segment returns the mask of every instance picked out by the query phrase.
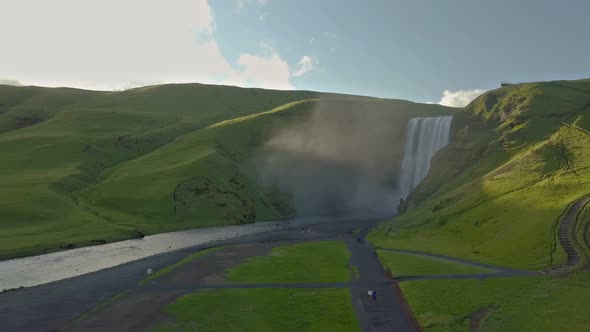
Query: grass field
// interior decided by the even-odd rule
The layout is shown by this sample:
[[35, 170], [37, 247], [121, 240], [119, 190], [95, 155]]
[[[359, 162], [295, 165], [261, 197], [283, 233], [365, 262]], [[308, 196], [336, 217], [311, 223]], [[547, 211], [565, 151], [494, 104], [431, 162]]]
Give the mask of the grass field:
[[[305, 289], [236, 289], [208, 290], [184, 296], [167, 307], [167, 312], [175, 319], [174, 323], [164, 323], [158, 327], [156, 331], [200, 330], [207, 331], [242, 331], [246, 330], [271, 331], [360, 331], [352, 306], [349, 288]], [[320, 241], [294, 244], [275, 247], [268, 256], [255, 256], [236, 266], [226, 270], [226, 280], [235, 283], [298, 283], [345, 282], [351, 278], [351, 270], [348, 264], [350, 253], [342, 241]], [[169, 268], [162, 270], [169, 270], [192, 257], [190, 256]]]
[[227, 290], [211, 290], [184, 296], [168, 307], [168, 313], [175, 318], [175, 322], [161, 325], [156, 331], [200, 330], [205, 331], [361, 331], [354, 314], [349, 289], [257, 289], [253, 290], [229, 289]]
[[376, 250], [381, 263], [385, 269], [390, 271], [394, 277], [428, 275], [452, 274], [488, 273], [493, 271], [489, 269], [463, 264], [446, 260], [431, 257], [427, 257], [411, 254], [393, 252], [389, 252], [381, 250]]
[[298, 283], [345, 282], [351, 279], [351, 269], [349, 265], [350, 253], [343, 242], [335, 241], [321, 241], [319, 242], [307, 242], [298, 244], [275, 247], [268, 256], [259, 256], [250, 258], [245, 262], [227, 271], [227, 280], [236, 283]]
[[193, 84], [172, 84], [139, 88], [120, 92], [99, 92], [70, 89], [0, 86], [0, 179], [0, 259], [118, 240], [136, 236], [138, 230], [146, 234], [176, 230], [292, 217], [294, 212], [289, 194], [260, 186], [248, 167], [251, 157], [274, 130], [302, 119], [320, 104], [337, 112], [343, 105], [360, 112], [387, 111], [400, 119], [391, 124], [403, 126], [410, 116], [453, 111], [442, 106], [418, 104], [402, 101], [300, 91], [279, 91]]
[[404, 282], [399, 285], [424, 331], [469, 331], [470, 316], [482, 308], [490, 308], [491, 312], [481, 323], [481, 331], [584, 331], [587, 327], [587, 317], [585, 310], [590, 303], [589, 274], [586, 273], [563, 279], [555, 279], [548, 277], [534, 277], [500, 278], [481, 280], [432, 280]]
[[500, 265], [528, 269], [538, 269], [562, 263], [566, 257], [555, 241], [554, 230], [561, 214], [572, 201], [590, 192], [590, 135], [577, 129], [564, 126], [560, 122], [586, 124], [590, 114], [590, 80], [521, 84], [488, 92], [471, 103], [456, 120], [460, 127], [450, 145], [435, 157], [430, 174], [410, 197], [406, 213], [374, 230], [369, 238], [378, 247], [415, 250], [437, 253]]

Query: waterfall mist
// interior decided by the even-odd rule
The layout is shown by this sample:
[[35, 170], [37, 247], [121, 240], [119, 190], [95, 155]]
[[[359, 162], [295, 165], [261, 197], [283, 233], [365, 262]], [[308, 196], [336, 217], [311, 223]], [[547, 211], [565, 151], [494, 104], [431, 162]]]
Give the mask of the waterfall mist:
[[266, 135], [265, 143], [259, 152], [254, 166], [259, 181], [266, 186], [290, 194], [297, 216], [356, 216], [395, 215], [401, 197], [405, 198], [426, 176], [430, 167], [430, 160], [435, 153], [448, 144], [452, 116], [410, 118], [417, 115], [413, 103], [399, 101], [394, 107], [378, 99], [354, 100], [333, 99], [307, 103], [303, 108], [286, 114], [278, 125]]
[[268, 186], [272, 186], [292, 195], [292, 200], [298, 216], [323, 216], [393, 214], [395, 210], [397, 178], [397, 172], [403, 149], [403, 135], [407, 118], [378, 100], [358, 102], [352, 101], [325, 100], [314, 104], [312, 108], [290, 125], [275, 132], [266, 143], [260, 155], [258, 166], [259, 179]]

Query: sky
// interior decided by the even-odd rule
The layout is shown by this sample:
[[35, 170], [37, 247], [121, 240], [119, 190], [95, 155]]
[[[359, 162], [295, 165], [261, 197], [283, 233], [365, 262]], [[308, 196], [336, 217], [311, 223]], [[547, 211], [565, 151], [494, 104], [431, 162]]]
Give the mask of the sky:
[[482, 92], [499, 87], [501, 81], [517, 82], [590, 78], [589, 0], [478, 0], [209, 0], [93, 0], [0, 0], [0, 84], [54, 86], [66, 86], [100, 90], [118, 90], [153, 84], [194, 82], [280, 89], [296, 89], [346, 93], [463, 106]]

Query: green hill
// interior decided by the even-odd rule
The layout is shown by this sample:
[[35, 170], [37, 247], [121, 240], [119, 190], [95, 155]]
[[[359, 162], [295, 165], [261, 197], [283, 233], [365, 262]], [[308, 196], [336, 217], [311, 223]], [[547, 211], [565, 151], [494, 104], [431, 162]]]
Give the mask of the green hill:
[[556, 241], [555, 229], [561, 214], [572, 201], [590, 192], [590, 134], [583, 129], [590, 130], [590, 80], [578, 80], [508, 85], [499, 89], [487, 92], [468, 105], [455, 119], [456, 130], [451, 144], [435, 156], [431, 171], [425, 180], [409, 198], [405, 205], [405, 213], [373, 231], [370, 238], [377, 246], [394, 248], [418, 250], [466, 258], [482, 262], [528, 269], [539, 269], [565, 262], [565, 254]]
[[[368, 112], [388, 114], [394, 128], [403, 128], [409, 117], [453, 111], [442, 106], [417, 104], [404, 101], [301, 91], [278, 91], [195, 84], [177, 84], [145, 87], [118, 92], [98, 92], [72, 89], [0, 86], [0, 187], [0, 259], [128, 238], [144, 234], [192, 228], [286, 218], [295, 215], [291, 194], [272, 186], [263, 186], [252, 171], [252, 163], [264, 143], [278, 130], [308, 117], [320, 107], [338, 116], [340, 108], [354, 109], [356, 113]], [[401, 153], [401, 139], [391, 148]]]
[[[574, 201], [590, 192], [590, 79], [508, 85], [483, 94], [455, 116], [453, 137], [449, 145], [435, 156], [430, 173], [401, 207], [403, 213], [373, 230], [368, 238], [378, 247], [424, 251], [504, 266], [535, 270], [563, 264], [567, 258], [558, 241], [558, 225], [565, 210]], [[477, 280], [425, 280], [400, 283], [400, 287], [422, 329], [426, 331], [461, 331], [476, 330], [489, 331], [579, 330], [587, 326], [587, 318], [581, 309], [587, 307], [589, 242], [590, 205], [578, 217], [578, 225], [570, 236], [582, 259], [569, 275], [556, 277], [551, 275]]]

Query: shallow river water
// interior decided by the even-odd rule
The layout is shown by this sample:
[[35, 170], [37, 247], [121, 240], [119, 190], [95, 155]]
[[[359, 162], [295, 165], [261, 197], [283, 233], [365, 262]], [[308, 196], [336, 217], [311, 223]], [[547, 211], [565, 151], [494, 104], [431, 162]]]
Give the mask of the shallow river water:
[[278, 227], [294, 226], [298, 222], [294, 221], [287, 222], [263, 222], [245, 225], [227, 226], [166, 233], [157, 234], [138, 239], [134, 239], [100, 245], [86, 247], [22, 258], [0, 261], [0, 291], [13, 288], [34, 286], [80, 275], [100, 270], [150, 256], [206, 243], [212, 241], [231, 238], [243, 235], [259, 233], [272, 230]]

